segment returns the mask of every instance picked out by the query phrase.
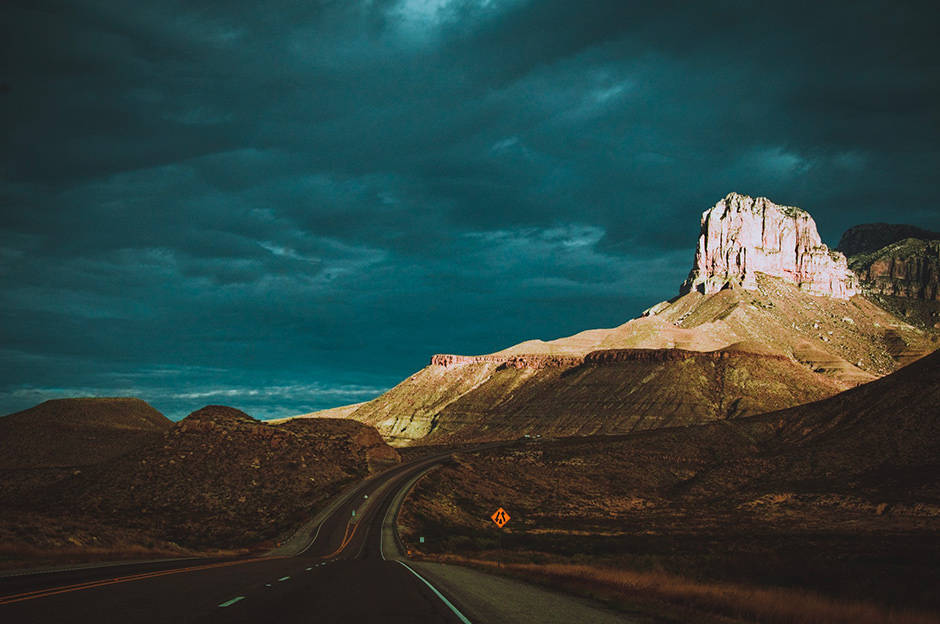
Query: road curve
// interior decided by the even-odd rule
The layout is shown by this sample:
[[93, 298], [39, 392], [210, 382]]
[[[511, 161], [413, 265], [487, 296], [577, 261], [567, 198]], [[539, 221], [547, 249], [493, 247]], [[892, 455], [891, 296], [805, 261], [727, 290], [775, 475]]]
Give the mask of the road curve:
[[57, 622], [187, 623], [302, 622], [357, 624], [385, 623], [500, 624], [571, 622], [622, 623], [632, 621], [589, 602], [556, 594], [523, 583], [453, 566], [402, 560], [392, 520], [409, 485], [432, 467], [450, 459], [446, 453], [404, 464], [368, 480], [337, 498], [318, 522], [298, 532], [276, 555], [237, 559], [200, 559], [128, 564], [0, 578], [0, 620], [5, 624]]
[[203, 559], [127, 564], [0, 578], [0, 620], [6, 624], [18, 623], [119, 621], [133, 623], [182, 622], [400, 622], [459, 623], [463, 622], [434, 592], [400, 564], [382, 559], [380, 549], [381, 524], [393, 495], [416, 475], [450, 457], [446, 454], [425, 458], [391, 469], [348, 492], [314, 530], [295, 556], [274, 556], [233, 559]]

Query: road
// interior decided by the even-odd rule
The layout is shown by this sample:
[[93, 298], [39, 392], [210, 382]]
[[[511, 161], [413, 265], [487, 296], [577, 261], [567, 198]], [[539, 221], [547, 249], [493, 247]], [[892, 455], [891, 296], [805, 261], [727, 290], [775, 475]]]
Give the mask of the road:
[[126, 623], [183, 622], [229, 623], [250, 622], [430, 623], [464, 624], [568, 621], [619, 622], [629, 621], [590, 603], [553, 594], [526, 584], [460, 568], [402, 560], [391, 520], [409, 484], [430, 468], [448, 459], [446, 455], [424, 458], [388, 471], [350, 491], [293, 540], [293, 556], [288, 556], [289, 544], [282, 550], [285, 554], [239, 559], [204, 559], [125, 564], [0, 578], [0, 620], [6, 624], [19, 623], [120, 621]]

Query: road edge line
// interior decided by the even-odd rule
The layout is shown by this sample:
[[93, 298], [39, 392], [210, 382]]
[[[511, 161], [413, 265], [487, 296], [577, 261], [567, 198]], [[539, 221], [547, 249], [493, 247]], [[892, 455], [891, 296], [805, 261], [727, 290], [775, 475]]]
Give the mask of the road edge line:
[[428, 586], [441, 601], [454, 613], [463, 624], [472, 624], [469, 619], [465, 616], [436, 588], [426, 579], [410, 566], [401, 560], [397, 560], [397, 561]]

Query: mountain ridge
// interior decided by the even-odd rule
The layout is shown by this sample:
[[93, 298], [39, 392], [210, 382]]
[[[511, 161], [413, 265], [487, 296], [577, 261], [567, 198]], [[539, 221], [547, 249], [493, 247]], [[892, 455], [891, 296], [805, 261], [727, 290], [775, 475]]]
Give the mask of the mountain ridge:
[[[539, 429], [553, 435], [620, 433], [672, 423], [698, 424], [710, 420], [759, 413], [823, 398], [888, 374], [937, 348], [937, 336], [923, 332], [855, 293], [859, 283], [841, 253], [831, 252], [819, 239], [814, 220], [806, 211], [732, 193], [704, 213], [694, 266], [678, 297], [652, 306], [642, 316], [613, 328], [588, 330], [553, 340], [528, 340], [487, 355], [434, 354], [428, 366], [379, 397], [349, 411], [348, 416], [376, 426], [385, 438], [397, 445], [510, 437]], [[658, 377], [670, 390], [665, 395], [646, 383], [645, 400], [612, 377], [602, 382], [599, 372], [582, 377], [575, 371], [605, 362], [624, 367], [657, 360], [678, 365], [694, 360], [698, 377]], [[709, 357], [732, 358], [740, 379], [727, 387], [739, 393], [726, 399], [744, 407], [738, 411], [711, 408], [705, 388], [720, 387], [728, 381], [726, 371], [701, 364]], [[772, 389], [774, 380], [763, 376], [771, 369], [783, 382], [806, 390], [802, 395]], [[700, 400], [684, 401], [682, 387], [701, 387]], [[555, 407], [538, 401], [534, 387], [556, 399]], [[586, 396], [578, 383], [593, 383], [597, 397]], [[539, 404], [543, 417], [540, 423], [526, 415]], [[576, 395], [581, 397], [580, 408], [572, 403], [563, 410], [557, 407]], [[633, 379], [640, 387], [652, 370]], [[765, 259], [785, 252], [786, 259]], [[657, 404], [664, 417], [653, 416]]]

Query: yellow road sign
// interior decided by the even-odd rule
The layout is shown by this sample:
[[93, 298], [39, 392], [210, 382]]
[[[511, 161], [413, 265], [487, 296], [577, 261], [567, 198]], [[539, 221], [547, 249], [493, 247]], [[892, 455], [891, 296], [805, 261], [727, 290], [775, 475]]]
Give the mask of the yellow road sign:
[[501, 507], [493, 514], [492, 514], [491, 518], [498, 527], [502, 528], [510, 519], [510, 515]]

